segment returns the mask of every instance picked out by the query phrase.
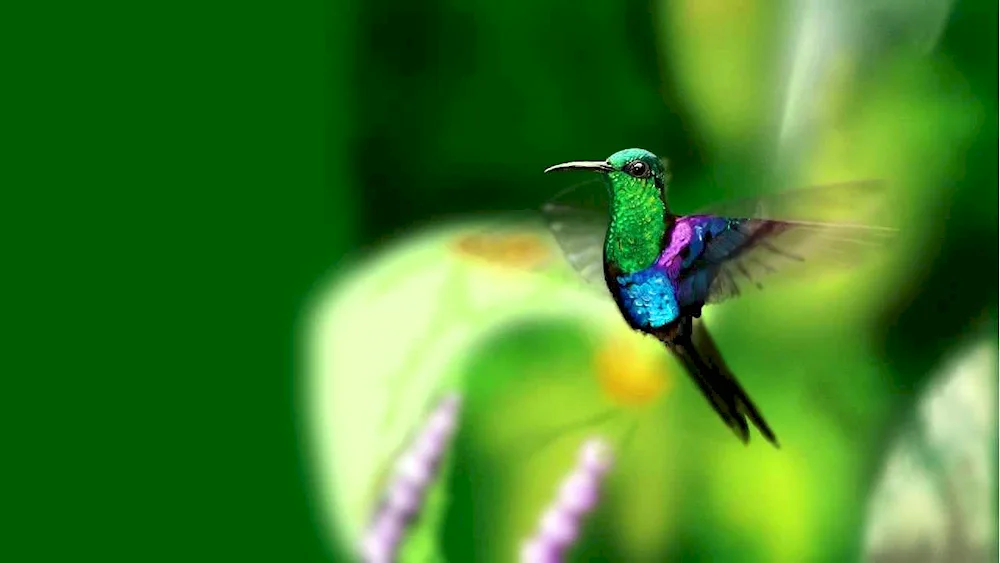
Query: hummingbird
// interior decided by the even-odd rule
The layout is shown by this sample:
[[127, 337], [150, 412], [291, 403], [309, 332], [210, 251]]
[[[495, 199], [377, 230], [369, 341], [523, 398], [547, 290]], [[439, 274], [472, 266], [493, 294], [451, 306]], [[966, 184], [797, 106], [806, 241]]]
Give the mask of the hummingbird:
[[[860, 225], [767, 218], [767, 197], [738, 202], [754, 210], [748, 213], [699, 213], [691, 215], [674, 215], [668, 204], [668, 162], [645, 150], [636, 148], [619, 151], [602, 161], [573, 161], [549, 167], [545, 172], [583, 170], [601, 174], [610, 208], [600, 213], [551, 202], [542, 208], [548, 225], [572, 265], [589, 280], [605, 286], [631, 329], [657, 338], [675, 355], [717, 414], [744, 444], [749, 443], [749, 420], [772, 445], [780, 447], [773, 430], [723, 359], [700, 315], [704, 306], [738, 296], [747, 283], [762, 289], [760, 278], [789, 266], [796, 266], [826, 254], [849, 258], [863, 248], [883, 242], [895, 229]], [[872, 191], [871, 183], [854, 183], [792, 191], [786, 200], [824, 205], [824, 200], [848, 201], [860, 191]]]

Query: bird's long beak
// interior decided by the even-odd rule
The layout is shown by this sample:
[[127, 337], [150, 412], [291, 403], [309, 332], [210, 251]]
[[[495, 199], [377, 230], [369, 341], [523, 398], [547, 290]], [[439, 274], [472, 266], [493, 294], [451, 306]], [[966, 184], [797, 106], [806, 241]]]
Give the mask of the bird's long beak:
[[553, 171], [566, 170], [590, 170], [605, 173], [614, 170], [611, 164], [605, 161], [573, 161], [552, 166], [546, 169], [543, 173], [548, 173]]

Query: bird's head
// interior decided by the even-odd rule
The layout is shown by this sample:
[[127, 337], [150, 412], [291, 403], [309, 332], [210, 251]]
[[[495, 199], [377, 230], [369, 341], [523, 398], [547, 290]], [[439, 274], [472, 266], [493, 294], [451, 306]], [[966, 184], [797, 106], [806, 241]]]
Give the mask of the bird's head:
[[588, 170], [601, 173], [605, 177], [611, 200], [616, 200], [620, 197], [645, 199], [654, 196], [666, 203], [666, 184], [669, 178], [666, 161], [643, 149], [633, 148], [618, 151], [603, 161], [574, 161], [556, 165], [545, 169], [545, 173], [562, 170]]

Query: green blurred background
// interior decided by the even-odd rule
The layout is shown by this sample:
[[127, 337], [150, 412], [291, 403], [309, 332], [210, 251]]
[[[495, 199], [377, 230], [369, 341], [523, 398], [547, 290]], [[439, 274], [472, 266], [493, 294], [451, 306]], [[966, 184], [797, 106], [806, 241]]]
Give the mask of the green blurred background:
[[[636, 441], [664, 442], [655, 474], [692, 493], [685, 497], [646, 520], [622, 488], [618, 503], [634, 520], [606, 513], [594, 522], [635, 526], [637, 538], [669, 537], [665, 560], [773, 560], [777, 557], [840, 561], [862, 552], [866, 510], [837, 511], [867, 499], [895, 445], [910, 435], [924, 389], [970, 347], [985, 343], [991, 354], [973, 366], [995, 385], [996, 297], [991, 286], [996, 247], [997, 7], [989, 2], [768, 3], [759, 1], [641, 2], [344, 2], [174, 4], [170, 7], [91, 3], [33, 13], [10, 66], [10, 195], [36, 214], [11, 213], [11, 376], [11, 406], [8, 507], [16, 526], [3, 543], [10, 562], [76, 559], [326, 561], [337, 557], [311, 454], [300, 352], [309, 300], [384, 244], [404, 244], [419, 226], [486, 212], [534, 208], [557, 187], [539, 171], [563, 160], [601, 158], [621, 148], [639, 145], [672, 159], [672, 203], [682, 211], [716, 200], [810, 183], [876, 175], [892, 180], [896, 217], [907, 229], [900, 252], [866, 279], [798, 289], [790, 307], [774, 294], [726, 306], [713, 318], [722, 345], [792, 437], [781, 453], [735, 447], [679, 378], [662, 412], [672, 422], [641, 426]], [[471, 371], [531, 374], [555, 363], [568, 374], [580, 369], [589, 329], [556, 320], [537, 328], [552, 340], [541, 368], [516, 363], [538, 345], [505, 333], [486, 343], [504, 352], [494, 365], [476, 364], [493, 352], [473, 349]], [[470, 389], [470, 427], [488, 432], [462, 437], [454, 470], [504, 471], [504, 438], [491, 435], [490, 403], [518, 400], [515, 386]], [[783, 507], [770, 518], [735, 509], [732, 487], [747, 478], [754, 507], [767, 498]], [[803, 406], [798, 394], [783, 400], [783, 376], [772, 366], [775, 353], [806, 374], [783, 374], [819, 397]], [[989, 518], [996, 516], [996, 422], [989, 422], [988, 445]], [[444, 519], [447, 553], [469, 549], [469, 530]], [[595, 553], [611, 554], [636, 538], [589, 535]], [[540, 482], [561, 472], [572, 443], [552, 449]], [[804, 498], [811, 524], [789, 530], [796, 550], [779, 550]], [[536, 482], [522, 504], [527, 515], [549, 489]], [[583, 383], [575, 392], [598, 401], [600, 391]], [[827, 466], [840, 472], [833, 486], [822, 477]], [[773, 474], [806, 476], [792, 485]], [[760, 323], [773, 331], [760, 347]], [[682, 431], [690, 420], [706, 434]], [[795, 42], [795, 29], [815, 42]]]

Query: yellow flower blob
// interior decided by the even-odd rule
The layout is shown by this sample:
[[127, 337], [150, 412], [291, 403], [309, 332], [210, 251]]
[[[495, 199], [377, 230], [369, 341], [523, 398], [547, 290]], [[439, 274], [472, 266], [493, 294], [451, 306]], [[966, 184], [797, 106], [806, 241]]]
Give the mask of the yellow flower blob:
[[665, 353], [660, 343], [631, 331], [623, 330], [610, 335], [597, 349], [594, 359], [595, 372], [603, 390], [613, 402], [628, 406], [640, 406], [648, 404], [665, 394], [672, 386], [672, 381], [666, 368]]

